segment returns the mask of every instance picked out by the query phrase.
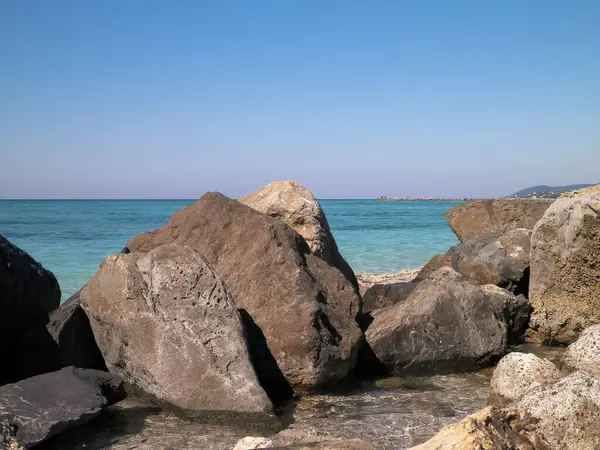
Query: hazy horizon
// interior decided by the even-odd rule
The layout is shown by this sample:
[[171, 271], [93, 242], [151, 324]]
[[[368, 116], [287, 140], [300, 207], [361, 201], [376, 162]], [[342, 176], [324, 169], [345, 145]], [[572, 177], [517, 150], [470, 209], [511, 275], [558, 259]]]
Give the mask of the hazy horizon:
[[194, 199], [211, 190], [238, 198], [275, 180], [295, 179], [321, 199], [395, 197], [501, 197], [534, 185], [563, 185], [599, 182], [600, 154], [600, 2], [585, 0], [571, 3], [540, 0], [484, 2], [474, 0], [406, 2], [386, 1], [235, 1], [171, 2], [133, 0], [30, 2], [6, 0], [0, 4], [0, 53], [4, 65], [0, 78], [0, 198]]

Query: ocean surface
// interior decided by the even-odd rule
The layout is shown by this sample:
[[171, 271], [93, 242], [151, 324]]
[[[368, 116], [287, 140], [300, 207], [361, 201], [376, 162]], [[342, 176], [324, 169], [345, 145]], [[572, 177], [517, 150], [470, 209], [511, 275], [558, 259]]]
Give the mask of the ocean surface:
[[[166, 223], [174, 212], [193, 202], [193, 200], [0, 200], [0, 234], [27, 252], [55, 274], [60, 284], [64, 299], [69, 297], [87, 282], [107, 255], [119, 252], [130, 238], [144, 231], [154, 230]], [[320, 200], [340, 250], [356, 273], [389, 273], [422, 266], [435, 254], [442, 253], [458, 241], [445, 222], [445, 212], [458, 202], [378, 202], [374, 200]]]

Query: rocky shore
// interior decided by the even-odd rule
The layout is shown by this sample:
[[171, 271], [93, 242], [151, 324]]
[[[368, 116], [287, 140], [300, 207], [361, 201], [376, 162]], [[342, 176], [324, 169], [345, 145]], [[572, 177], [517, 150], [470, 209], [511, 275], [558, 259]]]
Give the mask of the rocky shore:
[[386, 277], [356, 276], [339, 252], [322, 209], [309, 191], [296, 182], [275, 182], [239, 201], [212, 192], [175, 214], [164, 227], [132, 238], [120, 254], [108, 255], [94, 277], [71, 299], [59, 306], [60, 288], [52, 273], [0, 236], [0, 355], [0, 448], [95, 449], [252, 449], [257, 448], [318, 449], [597, 449], [600, 445], [600, 255], [600, 186], [580, 190], [555, 200], [478, 200], [454, 207], [447, 214], [447, 222], [461, 242], [419, 270]]

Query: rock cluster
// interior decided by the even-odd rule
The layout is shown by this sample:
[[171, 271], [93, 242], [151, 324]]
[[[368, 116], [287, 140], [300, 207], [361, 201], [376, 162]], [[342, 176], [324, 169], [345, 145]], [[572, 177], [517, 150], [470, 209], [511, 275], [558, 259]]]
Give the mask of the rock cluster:
[[[350, 376], [365, 372], [400, 375], [419, 373], [434, 374], [471, 370], [500, 361], [491, 379], [490, 406], [443, 430], [416, 449], [594, 449], [600, 446], [600, 321], [600, 186], [570, 194], [556, 201], [516, 200], [476, 201], [450, 209], [446, 219], [462, 243], [431, 260], [411, 281], [371, 285], [361, 297], [356, 277], [339, 251], [318, 201], [300, 183], [275, 182], [237, 202], [218, 193], [207, 193], [196, 202], [176, 213], [163, 228], [131, 238], [122, 253], [108, 256], [94, 277], [75, 295], [59, 307], [60, 289], [53, 275], [0, 235], [0, 356], [4, 364], [0, 368], [0, 447], [25, 448], [43, 443], [67, 429], [95, 418], [104, 408], [124, 398], [124, 385], [188, 415], [216, 418], [226, 414], [272, 420], [273, 404], [307, 390], [324, 389]], [[362, 440], [303, 434], [290, 429], [273, 436], [243, 438], [235, 449], [270, 448], [373, 449]], [[511, 345], [522, 341], [526, 333], [542, 343], [570, 344], [559, 366], [527, 353], [509, 352]]]

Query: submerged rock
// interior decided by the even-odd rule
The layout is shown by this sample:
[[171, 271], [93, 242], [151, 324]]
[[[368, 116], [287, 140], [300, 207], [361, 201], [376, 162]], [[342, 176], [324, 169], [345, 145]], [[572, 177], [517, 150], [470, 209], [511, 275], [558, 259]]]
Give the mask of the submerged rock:
[[[175, 214], [167, 225], [152, 233], [145, 233], [131, 240], [126, 246], [133, 252], [145, 252], [165, 243], [175, 242], [184, 243], [199, 251], [208, 261], [227, 285], [238, 307], [244, 310], [263, 336], [268, 348], [252, 348], [255, 365], [263, 386], [281, 385], [281, 372], [292, 386], [310, 388], [344, 378], [354, 368], [362, 335], [354, 319], [360, 311], [360, 299], [353, 286], [340, 271], [311, 253], [306, 241], [294, 230], [279, 220], [258, 212], [218, 193], [208, 193], [196, 202]], [[274, 356], [278, 368], [263, 362], [262, 355]]]
[[109, 369], [153, 396], [192, 413], [199, 411], [271, 412], [271, 403], [259, 383], [250, 359], [241, 318], [225, 285], [201, 255], [189, 247], [170, 243], [145, 253], [110, 255], [103, 263], [99, 271], [81, 291], [80, 297], [89, 315], [93, 331]]
[[405, 283], [382, 284], [377, 284], [369, 288], [363, 295], [363, 312], [366, 313], [376, 309], [391, 306], [398, 303], [403, 302], [416, 287], [418, 283], [410, 282], [403, 282]]
[[442, 372], [473, 369], [493, 362], [505, 354], [507, 345], [507, 327], [503, 319], [503, 311], [486, 294], [481, 288], [472, 284], [451, 268], [445, 267], [438, 270], [416, 288], [404, 302], [378, 311], [366, 332], [366, 339], [370, 347], [379, 360], [394, 374], [429, 371]]
[[0, 234], [0, 360], [2, 364], [0, 368], [0, 385], [61, 368], [54, 343], [45, 328], [49, 313], [59, 306], [61, 294], [58, 283], [53, 274], [45, 269], [25, 252], [12, 244]]
[[547, 200], [523, 199], [496, 199], [492, 200], [479, 200], [456, 206], [450, 209], [446, 216], [447, 223], [462, 243], [470, 237], [487, 233], [496, 233], [503, 234], [515, 228], [526, 228], [532, 230], [552, 202]]
[[541, 386], [555, 382], [561, 377], [560, 371], [549, 361], [528, 353], [524, 353], [514, 352], [507, 355], [501, 359], [494, 371], [490, 384], [490, 403], [501, 407], [519, 399], [529, 392]]
[[325, 214], [317, 200], [303, 185], [295, 181], [274, 181], [261, 189], [240, 199], [240, 202], [260, 212], [280, 220], [296, 230], [307, 242], [312, 253], [340, 270], [352, 284], [358, 293], [358, 283], [354, 273], [349, 265], [339, 252], [336, 242], [331, 232]]
[[0, 421], [3, 425], [3, 429], [16, 430], [14, 437], [20, 444], [27, 448], [43, 442], [65, 430], [90, 421], [101, 413], [103, 408], [123, 399], [125, 395], [120, 377], [105, 372], [68, 367], [59, 371], [36, 376], [16, 383], [0, 387]]
[[518, 228], [509, 231], [502, 235], [491, 233], [480, 235], [466, 239], [463, 243], [456, 246], [451, 250], [452, 258], [452, 267], [472, 282], [479, 285], [490, 284], [496, 285], [516, 294], [528, 295], [529, 277], [531, 230], [523, 228]]
[[273, 437], [274, 445], [270, 448], [297, 450], [309, 450], [313, 449], [328, 450], [376, 450], [370, 444], [360, 439], [354, 438], [350, 438], [322, 435], [314, 435], [301, 431], [288, 429], [281, 432], [277, 435]]
[[583, 370], [600, 378], [600, 324], [591, 326], [584, 330], [576, 341], [569, 345], [561, 361], [566, 367], [572, 370]]
[[534, 229], [532, 237], [531, 262], [530, 299], [534, 311], [531, 320], [531, 327], [535, 332], [534, 339], [540, 342], [567, 344], [573, 342], [586, 327], [600, 322], [600, 185], [568, 194], [555, 201], [545, 213]]

